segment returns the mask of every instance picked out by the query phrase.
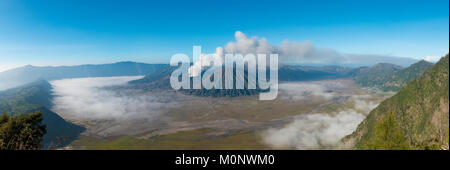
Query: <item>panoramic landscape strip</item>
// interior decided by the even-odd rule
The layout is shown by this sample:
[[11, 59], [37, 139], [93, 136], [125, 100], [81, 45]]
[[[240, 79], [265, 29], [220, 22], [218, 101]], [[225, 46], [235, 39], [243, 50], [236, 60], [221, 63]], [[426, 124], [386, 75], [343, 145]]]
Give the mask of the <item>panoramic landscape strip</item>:
[[[436, 156], [449, 150], [449, 0], [380, 0], [376, 1], [340, 0], [272, 0], [250, 1], [170, 0], [166, 1], [116, 0], [0, 0], [0, 156], [16, 160], [40, 157], [53, 161], [81, 152], [84, 157], [106, 158], [110, 162], [122, 162], [125, 158], [171, 168], [277, 168], [312, 162], [311, 159], [332, 165], [345, 162], [359, 162], [369, 165], [386, 163], [390, 161], [434, 164], [433, 162], [415, 160], [424, 157]], [[400, 149], [404, 152], [388, 152]]]

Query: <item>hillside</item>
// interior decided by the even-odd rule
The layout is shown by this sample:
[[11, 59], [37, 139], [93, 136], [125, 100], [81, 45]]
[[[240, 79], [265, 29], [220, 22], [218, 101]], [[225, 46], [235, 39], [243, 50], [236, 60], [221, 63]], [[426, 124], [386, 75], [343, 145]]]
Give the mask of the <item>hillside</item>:
[[0, 72], [0, 90], [16, 87], [22, 85], [33, 82], [37, 80], [41, 79], [49, 81], [54, 80], [68, 78], [100, 77], [121, 76], [128, 76], [147, 75], [167, 66], [166, 64], [148, 64], [132, 62], [120, 62], [111, 64], [89, 65], [69, 66], [47, 67], [27, 66], [14, 69], [3, 72]]
[[380, 89], [384, 91], [397, 91], [404, 87], [407, 83], [421, 75], [425, 70], [433, 65], [432, 63], [422, 60], [406, 68], [402, 68], [401, 66], [385, 63], [381, 63], [371, 67], [363, 67], [355, 69], [351, 74], [351, 76], [355, 81], [357, 83], [364, 87], [375, 87]]
[[360, 124], [355, 132], [343, 139], [346, 146], [353, 146], [357, 149], [449, 149], [449, 57], [448, 54], [432, 67], [428, 69], [418, 78], [410, 82], [394, 96], [382, 102], [378, 107], [371, 111], [367, 118]]
[[7, 113], [11, 115], [25, 113], [31, 113], [35, 111], [40, 111], [43, 115], [43, 124], [47, 126], [47, 132], [44, 136], [42, 143], [44, 149], [49, 147], [52, 142], [56, 143], [58, 137], [69, 137], [66, 142], [61, 143], [66, 145], [71, 140], [75, 139], [80, 133], [84, 131], [84, 128], [66, 121], [61, 117], [47, 108], [51, 108], [51, 99], [52, 97], [50, 92], [51, 86], [46, 80], [40, 80], [35, 82], [19, 87], [11, 89], [6, 91], [0, 92], [0, 114]]

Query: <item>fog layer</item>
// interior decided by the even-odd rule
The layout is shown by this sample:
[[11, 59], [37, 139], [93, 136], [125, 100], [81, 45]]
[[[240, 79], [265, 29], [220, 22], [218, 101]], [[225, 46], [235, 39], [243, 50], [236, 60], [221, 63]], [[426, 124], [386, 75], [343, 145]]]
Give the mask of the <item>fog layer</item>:
[[167, 106], [164, 98], [151, 94], [133, 90], [114, 90], [113, 86], [124, 85], [129, 81], [138, 79], [142, 76], [134, 76], [132, 77], [114, 77], [88, 78], [68, 79], [52, 81], [53, 93], [55, 96], [53, 101], [54, 105], [53, 110], [57, 113], [61, 114], [66, 117], [69, 117], [73, 119], [111, 119], [120, 120], [141, 117], [149, 118], [154, 117], [157, 111]]
[[[327, 101], [331, 101], [344, 98], [348, 106], [326, 112], [314, 111], [310, 113], [297, 116], [294, 121], [281, 128], [273, 128], [268, 130], [263, 133], [263, 142], [275, 148], [302, 149], [334, 149], [338, 147], [341, 139], [347, 135], [351, 134], [364, 119], [369, 112], [379, 104], [369, 95], [364, 95], [354, 94], [352, 90], [345, 83], [330, 81], [319, 81], [317, 82], [293, 83], [280, 84], [280, 91], [284, 94], [280, 97], [292, 100], [308, 100], [312, 98], [321, 98]], [[342, 106], [343, 103], [337, 104]]]

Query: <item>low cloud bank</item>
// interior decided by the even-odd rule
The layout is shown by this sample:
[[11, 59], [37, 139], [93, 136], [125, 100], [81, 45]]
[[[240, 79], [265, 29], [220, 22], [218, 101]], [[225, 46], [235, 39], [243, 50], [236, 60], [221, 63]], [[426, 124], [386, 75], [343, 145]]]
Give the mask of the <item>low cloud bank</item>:
[[440, 56], [427, 56], [423, 59], [426, 61], [435, 63], [439, 61], [441, 58]]
[[52, 81], [54, 100], [53, 99], [54, 106], [52, 110], [66, 117], [77, 119], [85, 119], [89, 120], [98, 119], [119, 120], [141, 118], [152, 118], [157, 115], [159, 111], [169, 106], [168, 99], [161, 96], [144, 93], [134, 90], [114, 90], [114, 88], [106, 88], [111, 86], [125, 85], [129, 81], [141, 78], [141, 76], [136, 76], [132, 77], [113, 77], [91, 78], [68, 79]]
[[378, 104], [370, 95], [347, 94], [346, 89], [346, 84], [344, 83], [329, 81], [323, 81], [319, 82], [299, 83], [292, 83], [280, 84], [280, 91], [285, 93], [281, 97], [291, 100], [308, 100], [312, 97], [319, 97], [328, 101], [340, 97], [349, 98], [345, 101], [349, 106], [345, 108], [327, 113], [318, 112], [297, 116], [293, 122], [288, 124], [281, 128], [275, 128], [267, 130], [263, 134], [263, 142], [275, 148], [306, 149], [334, 149], [340, 144], [340, 140], [347, 135], [351, 134], [364, 119], [371, 110], [375, 108]]
[[372, 110], [378, 106], [378, 102], [371, 100], [371, 96], [369, 95], [355, 95], [350, 97], [352, 98], [350, 99], [353, 103], [354, 105], [354, 109], [361, 113], [366, 115]]
[[296, 100], [307, 100], [311, 97], [319, 97], [323, 99], [331, 99], [337, 96], [336, 92], [349, 91], [349, 87], [347, 82], [333, 81], [313, 81], [303, 82], [283, 83], [279, 84], [280, 95], [279, 97], [283, 99]]
[[334, 115], [319, 113], [304, 115], [299, 116], [295, 121], [280, 129], [270, 129], [264, 133], [263, 141], [268, 144], [276, 148], [314, 149], [330, 149], [336, 147], [341, 138], [353, 132], [357, 126], [365, 117], [363, 114], [358, 113], [353, 110], [348, 110], [339, 112]]
[[306, 83], [284, 83], [279, 85], [279, 89], [280, 91], [283, 95], [278, 96], [283, 99], [296, 100], [304, 100], [309, 98], [307, 97], [320, 97], [325, 99], [329, 99], [333, 98], [334, 94], [330, 91], [328, 89], [325, 85], [315, 83], [311, 83], [310, 82]]

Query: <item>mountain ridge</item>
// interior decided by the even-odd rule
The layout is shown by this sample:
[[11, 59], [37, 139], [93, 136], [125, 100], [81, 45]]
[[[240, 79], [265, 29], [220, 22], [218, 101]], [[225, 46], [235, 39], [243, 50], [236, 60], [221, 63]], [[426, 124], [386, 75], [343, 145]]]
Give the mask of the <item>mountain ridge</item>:
[[371, 111], [367, 117], [352, 134], [343, 139], [345, 149], [352, 146], [356, 149], [449, 149], [449, 57], [448, 54], [433, 66], [429, 68], [419, 77], [410, 82], [395, 95], [379, 104], [375, 109]]
[[28, 65], [26, 66], [13, 69], [2, 72], [0, 72], [0, 90], [4, 89], [3, 90], [34, 82], [40, 79], [43, 79], [48, 81], [69, 78], [101, 77], [122, 76], [130, 76], [147, 75], [152, 73], [168, 65], [169, 64], [150, 64], [127, 61], [123, 61], [125, 62], [121, 62], [106, 64], [89, 64], [73, 66], [47, 66], [41, 67]]
[[380, 89], [384, 91], [399, 91], [403, 87], [409, 82], [414, 79], [421, 75], [425, 70], [433, 65], [433, 64], [424, 60], [421, 60], [413, 64], [408, 67], [404, 68], [400, 66], [388, 63], [380, 63], [375, 65], [371, 67], [361, 67], [353, 70], [350, 75], [355, 82], [360, 85], [364, 87], [374, 87]]

